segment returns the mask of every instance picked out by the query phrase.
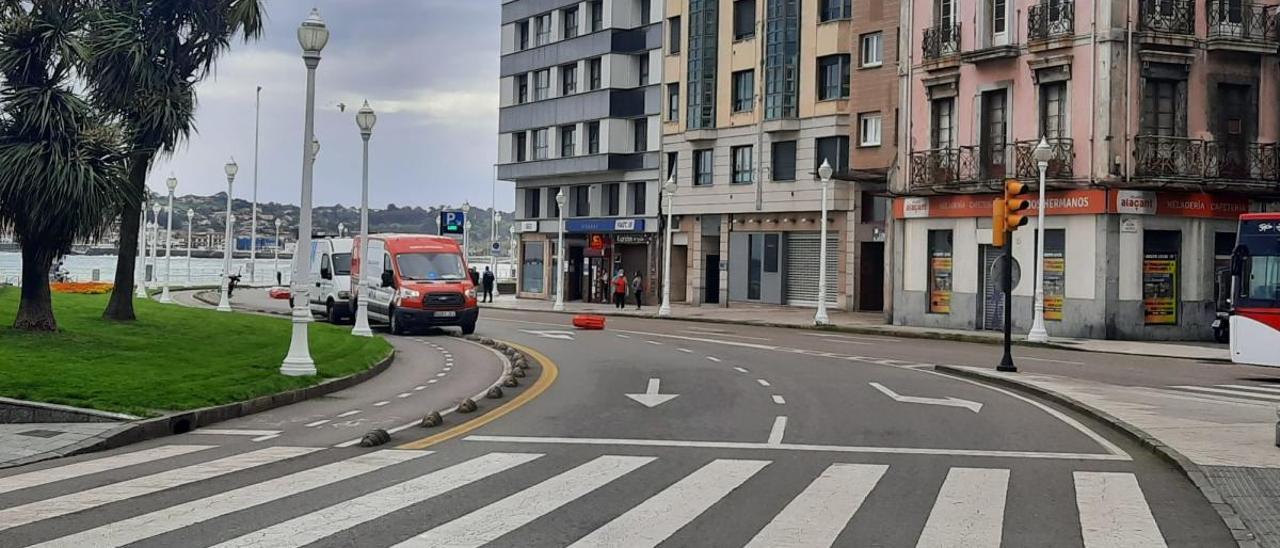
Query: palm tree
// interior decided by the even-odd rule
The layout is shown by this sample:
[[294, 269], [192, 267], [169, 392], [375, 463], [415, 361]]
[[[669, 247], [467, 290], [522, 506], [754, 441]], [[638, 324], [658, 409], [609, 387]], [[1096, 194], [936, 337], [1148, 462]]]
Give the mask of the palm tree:
[[241, 34], [245, 41], [258, 38], [262, 32], [263, 10], [260, 0], [97, 0], [98, 8], [91, 19], [86, 44], [92, 53], [85, 69], [93, 104], [119, 117], [128, 149], [128, 197], [120, 211], [120, 247], [115, 276], [116, 284], [103, 317], [126, 322], [135, 319], [132, 297], [141, 198], [146, 195], [146, 176], [157, 154], [170, 152], [193, 131], [197, 83], [208, 75], [218, 57], [229, 49], [232, 38]]
[[0, 1], [0, 73], [6, 85], [0, 92], [0, 228], [12, 228], [22, 249], [22, 296], [14, 325], [15, 329], [53, 331], [57, 326], [52, 307], [48, 273], [54, 259], [68, 251], [74, 240], [99, 237], [127, 198], [123, 191], [123, 158], [118, 131], [107, 125], [71, 87], [77, 66], [83, 61], [83, 48], [79, 40], [83, 32], [82, 0]]

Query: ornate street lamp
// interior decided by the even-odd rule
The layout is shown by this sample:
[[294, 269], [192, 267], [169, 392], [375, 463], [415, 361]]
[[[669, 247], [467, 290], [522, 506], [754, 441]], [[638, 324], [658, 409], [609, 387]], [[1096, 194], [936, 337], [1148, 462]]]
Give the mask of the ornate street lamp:
[[564, 257], [564, 209], [566, 198], [562, 187], [555, 196], [555, 200], [557, 204], [558, 224], [557, 260], [556, 271], [556, 298], [553, 306], [553, 310], [558, 311], [563, 311], [565, 307], [564, 300], [564, 278], [563, 274], [565, 270]]
[[360, 237], [358, 254], [359, 260], [363, 262], [360, 269], [361, 275], [356, 281], [356, 290], [357, 308], [355, 324], [352, 331], [352, 335], [370, 337], [372, 333], [368, 321], [366, 280], [375, 274], [364, 267], [371, 262], [367, 259], [369, 231], [368, 211], [369, 165], [369, 141], [377, 119], [376, 114], [366, 101], [355, 117], [363, 141], [362, 186]]
[[830, 189], [833, 170], [826, 158], [818, 169], [822, 189], [821, 208], [820, 249], [819, 286], [817, 310], [815, 314], [815, 325], [826, 325], [830, 323], [826, 307], [827, 299], [827, 248], [828, 194]]
[[227, 178], [228, 187], [224, 239], [224, 261], [220, 301], [217, 309], [221, 312], [231, 312], [230, 295], [230, 280], [232, 264], [233, 240], [232, 226], [233, 222], [232, 199], [232, 192], [234, 180], [239, 168], [233, 157], [224, 167], [224, 171]]
[[168, 189], [168, 211], [166, 221], [167, 225], [165, 241], [166, 251], [165, 278], [160, 302], [165, 303], [171, 303], [172, 301], [170, 294], [172, 247], [172, 228], [173, 206], [174, 194], [178, 183], [177, 178], [171, 175], [166, 181], [166, 185]]
[[1037, 164], [1039, 172], [1039, 200], [1037, 208], [1037, 222], [1036, 233], [1037, 237], [1036, 272], [1034, 292], [1034, 310], [1033, 325], [1027, 336], [1027, 340], [1037, 342], [1046, 342], [1050, 339], [1045, 328], [1044, 311], [1044, 249], [1046, 189], [1046, 175], [1048, 164], [1053, 156], [1053, 150], [1043, 136], [1033, 152], [1033, 158]]
[[677, 189], [674, 172], [669, 177], [663, 188], [663, 193], [666, 198], [667, 221], [666, 225], [664, 246], [663, 287], [662, 303], [658, 311], [658, 317], [666, 317], [671, 315], [670, 298], [670, 284], [671, 252], [673, 228], [673, 208], [675, 193]]

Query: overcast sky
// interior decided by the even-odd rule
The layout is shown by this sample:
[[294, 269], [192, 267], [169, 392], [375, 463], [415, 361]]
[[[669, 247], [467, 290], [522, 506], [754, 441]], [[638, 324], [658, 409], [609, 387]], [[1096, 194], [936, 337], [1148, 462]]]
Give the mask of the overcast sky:
[[[314, 205], [360, 205], [360, 137], [353, 116], [366, 98], [379, 116], [371, 143], [370, 207], [453, 204], [468, 200], [478, 206], [489, 206], [497, 148], [498, 60], [500, 3], [492, 0], [266, 0], [267, 20], [263, 39], [247, 44], [237, 41], [198, 89], [197, 135], [153, 168], [148, 184], [159, 193], [171, 171], [179, 180], [178, 194], [211, 194], [225, 190], [224, 164], [233, 155], [241, 168], [233, 192], [237, 198], [252, 198], [255, 88], [262, 85], [259, 200], [298, 203], [300, 191], [305, 91], [305, 72], [295, 30], [315, 5], [332, 33], [317, 72], [316, 131], [321, 147], [315, 174]], [[515, 200], [511, 183], [497, 184], [497, 206], [509, 210]], [[339, 112], [338, 103], [346, 103], [346, 112]]]

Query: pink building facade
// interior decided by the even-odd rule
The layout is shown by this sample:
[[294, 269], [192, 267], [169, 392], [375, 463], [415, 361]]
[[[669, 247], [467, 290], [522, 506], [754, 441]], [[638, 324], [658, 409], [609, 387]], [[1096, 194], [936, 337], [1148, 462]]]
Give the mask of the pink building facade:
[[895, 195], [893, 321], [900, 324], [982, 329], [998, 326], [1005, 302], [990, 279], [990, 265], [1001, 252], [991, 245], [990, 202], [1006, 177], [1036, 181], [1039, 169], [1031, 154], [1042, 137], [1054, 152], [1047, 166], [1045, 263], [1035, 266], [1035, 222], [1016, 232], [1011, 250], [1025, 272], [1012, 300], [1016, 330], [1030, 328], [1034, 270], [1043, 267], [1050, 335], [1142, 339], [1203, 339], [1225, 294], [1219, 273], [1234, 242], [1235, 216], [1244, 211], [1277, 209], [1280, 182], [1280, 0], [915, 0], [903, 3], [899, 160], [890, 188]]

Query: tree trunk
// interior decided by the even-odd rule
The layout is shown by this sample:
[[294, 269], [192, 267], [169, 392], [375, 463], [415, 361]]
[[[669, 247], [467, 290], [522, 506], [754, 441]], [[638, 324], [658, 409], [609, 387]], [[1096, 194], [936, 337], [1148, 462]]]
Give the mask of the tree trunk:
[[56, 331], [57, 327], [52, 307], [49, 283], [49, 273], [55, 253], [30, 242], [23, 242], [22, 247], [22, 284], [19, 308], [13, 326], [16, 329], [28, 331]]
[[149, 154], [135, 153], [130, 163], [129, 174], [129, 184], [133, 195], [137, 201], [125, 203], [121, 213], [118, 254], [112, 294], [103, 315], [103, 319], [119, 321], [134, 321], [136, 317], [133, 305], [135, 285], [135, 264], [138, 254], [141, 199], [146, 196], [145, 182], [151, 158]]

